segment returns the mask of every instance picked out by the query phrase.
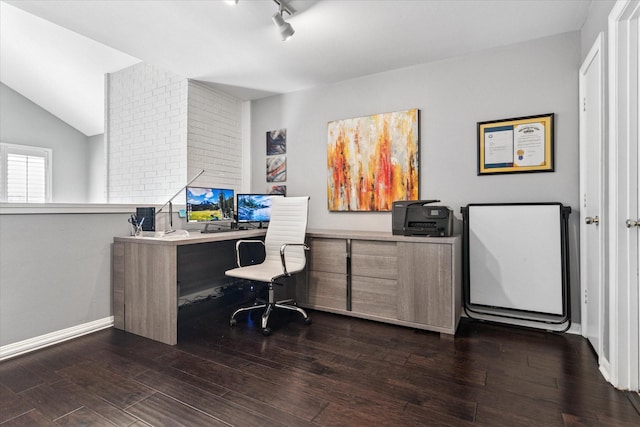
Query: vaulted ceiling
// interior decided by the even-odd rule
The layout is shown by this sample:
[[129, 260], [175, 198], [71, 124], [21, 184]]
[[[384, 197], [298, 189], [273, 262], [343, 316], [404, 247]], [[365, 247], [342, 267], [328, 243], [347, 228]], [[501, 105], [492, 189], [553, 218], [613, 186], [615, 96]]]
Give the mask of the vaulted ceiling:
[[182, 1], [125, 0], [60, 1], [56, 0], [0, 2], [0, 81], [22, 94], [87, 135], [102, 133], [104, 121], [104, 73], [113, 72], [142, 60], [188, 78], [207, 82], [247, 101], [438, 60], [581, 29], [592, 0], [293, 0], [286, 3], [294, 13], [283, 17], [296, 29], [293, 38], [282, 42], [270, 17], [279, 9], [274, 0], [239, 0], [237, 4], [221, 0]]

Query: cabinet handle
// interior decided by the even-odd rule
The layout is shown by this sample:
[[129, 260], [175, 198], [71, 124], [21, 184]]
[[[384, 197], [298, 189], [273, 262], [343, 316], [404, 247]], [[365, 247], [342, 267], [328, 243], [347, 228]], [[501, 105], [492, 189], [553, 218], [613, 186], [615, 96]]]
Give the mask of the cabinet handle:
[[636, 227], [640, 227], [640, 219], [637, 220], [627, 219], [625, 223], [627, 228]]

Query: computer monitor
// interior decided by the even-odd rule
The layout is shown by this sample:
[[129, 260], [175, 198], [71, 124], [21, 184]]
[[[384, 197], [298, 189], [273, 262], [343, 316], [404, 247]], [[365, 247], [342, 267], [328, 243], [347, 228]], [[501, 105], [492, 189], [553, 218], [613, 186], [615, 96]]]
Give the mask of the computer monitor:
[[208, 187], [186, 187], [186, 206], [187, 222], [193, 222], [209, 224], [220, 221], [233, 222], [234, 206], [234, 190]]
[[272, 197], [283, 197], [283, 195], [253, 194], [237, 194], [237, 219], [238, 223], [258, 222], [262, 227], [262, 223], [266, 223], [270, 221], [271, 207]]

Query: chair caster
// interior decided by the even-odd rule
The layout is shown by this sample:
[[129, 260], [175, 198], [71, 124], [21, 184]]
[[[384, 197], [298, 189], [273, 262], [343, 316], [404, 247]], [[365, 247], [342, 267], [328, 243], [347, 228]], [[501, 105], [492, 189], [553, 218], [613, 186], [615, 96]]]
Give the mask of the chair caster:
[[309, 325], [312, 324], [312, 321], [310, 317], [306, 317], [308, 318], [304, 319], [304, 323], [305, 325]]
[[267, 328], [262, 329], [262, 332], [264, 336], [270, 336], [271, 334], [271, 329], [267, 327]]
[[231, 319], [230, 319], [229, 323], [231, 327], [232, 327], [236, 326], [237, 322], [238, 321], [234, 318], [233, 318]]

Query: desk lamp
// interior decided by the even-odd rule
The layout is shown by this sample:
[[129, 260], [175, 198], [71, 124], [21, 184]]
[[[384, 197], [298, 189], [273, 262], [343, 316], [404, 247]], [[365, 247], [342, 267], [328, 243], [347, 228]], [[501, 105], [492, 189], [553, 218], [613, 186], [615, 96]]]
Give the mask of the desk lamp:
[[177, 192], [177, 193], [168, 200], [155, 214], [159, 214], [168, 204], [169, 208], [169, 229], [165, 230], [165, 234], [169, 234], [177, 231], [173, 229], [172, 222], [173, 213], [172, 206], [172, 200], [174, 199], [193, 182], [205, 172], [204, 168], [198, 173], [181, 188]]

